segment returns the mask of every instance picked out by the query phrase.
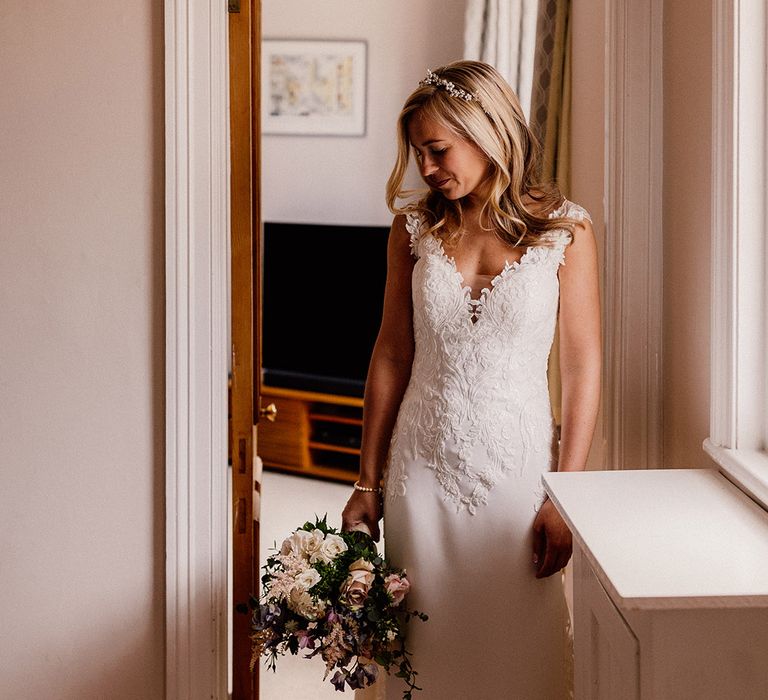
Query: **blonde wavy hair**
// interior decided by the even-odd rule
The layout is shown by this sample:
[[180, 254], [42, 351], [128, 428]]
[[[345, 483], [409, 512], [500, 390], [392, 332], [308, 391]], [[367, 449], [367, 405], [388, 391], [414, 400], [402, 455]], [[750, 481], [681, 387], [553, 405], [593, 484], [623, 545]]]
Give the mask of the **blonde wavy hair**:
[[[458, 136], [475, 144], [487, 158], [489, 165], [489, 194], [480, 211], [481, 226], [496, 233], [501, 239], [512, 245], [532, 246], [545, 244], [541, 234], [554, 229], [573, 230], [576, 220], [566, 217], [547, 217], [563, 202], [557, 183], [539, 183], [540, 145], [527, 123], [517, 95], [497, 71], [490, 64], [474, 61], [457, 61], [432, 71], [437, 77], [472, 95], [470, 101], [450, 93], [443, 84], [423, 84], [407, 98], [397, 122], [398, 153], [396, 163], [387, 183], [386, 202], [393, 215], [415, 210], [426, 212], [430, 221], [430, 230], [449, 243], [455, 243], [464, 232], [464, 217], [461, 200], [448, 200], [437, 190], [422, 191], [404, 190], [403, 183], [410, 159], [411, 147], [408, 132], [410, 121], [416, 116], [434, 120]], [[532, 211], [522, 202], [525, 194], [537, 203], [537, 211]], [[398, 206], [397, 201], [420, 195], [420, 199]]]

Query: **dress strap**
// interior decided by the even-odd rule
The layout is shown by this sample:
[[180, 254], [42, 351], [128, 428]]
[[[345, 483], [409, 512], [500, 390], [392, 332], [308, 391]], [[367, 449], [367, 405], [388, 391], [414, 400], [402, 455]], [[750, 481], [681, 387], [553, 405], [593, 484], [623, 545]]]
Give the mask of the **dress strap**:
[[562, 203], [554, 210], [549, 215], [550, 218], [561, 217], [566, 217], [575, 219], [579, 221], [586, 219], [592, 222], [591, 216], [590, 215], [585, 208], [565, 198]]
[[568, 200], [566, 200], [564, 204], [565, 211], [562, 215], [581, 221], [586, 219], [592, 223], [592, 218], [586, 209], [582, 206]]
[[411, 254], [418, 259], [420, 255], [419, 247], [426, 224], [423, 216], [421, 212], [416, 210], [406, 212], [406, 229], [409, 233]]
[[[558, 267], [565, 264], [565, 252], [573, 237], [570, 231], [566, 229], [551, 229], [543, 234], [542, 238], [549, 241], [551, 245], [554, 259], [557, 261]], [[561, 205], [555, 210], [550, 213], [550, 218], [561, 217], [567, 217], [577, 221], [592, 220], [586, 209], [575, 203], [565, 199]]]

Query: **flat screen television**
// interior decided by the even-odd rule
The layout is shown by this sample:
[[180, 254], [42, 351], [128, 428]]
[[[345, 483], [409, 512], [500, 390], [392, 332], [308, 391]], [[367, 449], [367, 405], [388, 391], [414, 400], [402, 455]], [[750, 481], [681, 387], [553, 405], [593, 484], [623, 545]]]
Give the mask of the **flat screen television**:
[[380, 325], [386, 274], [386, 250], [389, 227], [277, 223], [265, 222], [263, 243], [262, 358], [264, 385], [349, 396], [362, 396], [371, 353]]

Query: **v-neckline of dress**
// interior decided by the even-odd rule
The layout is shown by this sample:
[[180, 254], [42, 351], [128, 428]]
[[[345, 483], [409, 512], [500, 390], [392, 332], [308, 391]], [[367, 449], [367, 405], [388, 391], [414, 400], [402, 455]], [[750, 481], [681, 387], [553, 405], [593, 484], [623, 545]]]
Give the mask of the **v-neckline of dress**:
[[[481, 314], [486, 307], [494, 293], [511, 271], [516, 271], [525, 266], [535, 246], [528, 246], [522, 256], [516, 261], [505, 260], [503, 269], [492, 278], [487, 286], [481, 288], [479, 297], [475, 299], [471, 298], [473, 289], [469, 286], [456, 264], [455, 258], [447, 255], [441, 238], [431, 231], [427, 235], [432, 238], [437, 248], [439, 258], [450, 267], [457, 281], [457, 286], [463, 296], [466, 307], [469, 313], [465, 315], [472, 329], [477, 326]], [[548, 219], [563, 215], [562, 211], [567, 209], [569, 201], [565, 198], [561, 204], [547, 215]], [[414, 240], [412, 236], [411, 246], [414, 247]], [[419, 226], [423, 225], [421, 218]]]
[[511, 271], [518, 270], [526, 261], [533, 247], [528, 246], [522, 256], [517, 260], [513, 261], [505, 260], [503, 268], [490, 280], [489, 284], [481, 289], [478, 299], [472, 299], [472, 287], [467, 284], [463, 275], [458, 268], [454, 257], [447, 255], [442, 240], [437, 236], [431, 234], [435, 240], [440, 252], [440, 259], [445, 261], [450, 266], [456, 277], [458, 286], [463, 295], [469, 312], [468, 317], [472, 327], [476, 326], [484, 309], [495, 291]]

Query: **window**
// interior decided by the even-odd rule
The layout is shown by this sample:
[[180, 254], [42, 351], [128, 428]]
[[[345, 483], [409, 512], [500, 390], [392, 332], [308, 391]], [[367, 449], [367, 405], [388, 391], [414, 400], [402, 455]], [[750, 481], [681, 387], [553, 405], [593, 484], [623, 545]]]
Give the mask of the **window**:
[[703, 447], [732, 480], [768, 508], [768, 336], [766, 332], [768, 325], [768, 253], [766, 242], [768, 143], [768, 123], [765, 64], [768, 53], [766, 26], [768, 15], [765, 3], [742, 0], [714, 0], [713, 170], [712, 264], [712, 355], [710, 435]]

